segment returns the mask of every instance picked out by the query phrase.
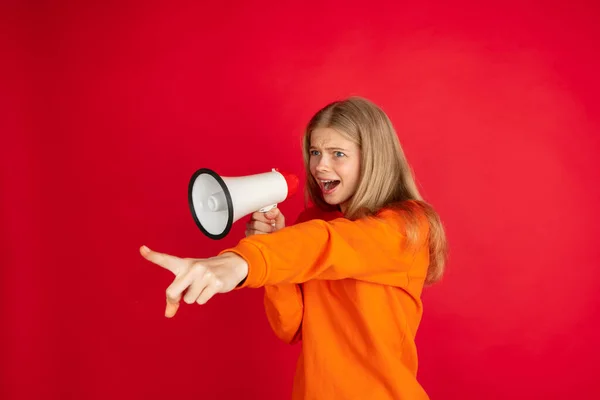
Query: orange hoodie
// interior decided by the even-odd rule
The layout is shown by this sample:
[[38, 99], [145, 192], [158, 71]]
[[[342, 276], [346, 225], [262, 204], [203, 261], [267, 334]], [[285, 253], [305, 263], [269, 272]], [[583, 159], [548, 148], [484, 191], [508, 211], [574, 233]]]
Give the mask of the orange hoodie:
[[248, 276], [241, 287], [265, 287], [265, 307], [269, 323], [278, 337], [288, 343], [302, 342], [302, 351], [298, 361], [292, 398], [300, 400], [359, 399], [363, 400], [402, 399], [420, 400], [429, 398], [416, 380], [417, 360], [415, 336], [422, 314], [421, 294], [429, 262], [427, 242], [428, 226], [425, 219], [420, 218], [419, 242], [408, 250], [403, 232], [404, 218], [402, 212], [384, 209], [375, 216], [352, 221], [346, 219], [339, 213], [325, 213], [313, 208], [302, 213], [297, 224], [268, 235], [255, 235], [242, 239], [236, 247], [225, 250], [242, 256], [249, 264]]

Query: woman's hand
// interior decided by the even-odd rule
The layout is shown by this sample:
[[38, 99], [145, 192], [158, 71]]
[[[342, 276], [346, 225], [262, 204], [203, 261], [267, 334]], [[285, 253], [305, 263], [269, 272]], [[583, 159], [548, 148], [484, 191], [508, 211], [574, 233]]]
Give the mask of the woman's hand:
[[176, 276], [173, 282], [166, 290], [167, 303], [165, 312], [165, 316], [169, 318], [173, 317], [177, 311], [182, 295], [184, 301], [189, 304], [195, 303], [204, 304], [217, 293], [226, 293], [235, 289], [240, 282], [246, 278], [248, 271], [248, 264], [244, 259], [233, 253], [225, 253], [219, 256], [206, 259], [181, 258], [153, 251], [143, 245], [140, 249], [141, 255], [148, 260], [172, 272]]
[[265, 213], [261, 212], [254, 212], [251, 217], [250, 221], [248, 222], [246, 231], [245, 233], [246, 237], [256, 234], [265, 234], [274, 232], [285, 227], [285, 218], [278, 208], [275, 208]]

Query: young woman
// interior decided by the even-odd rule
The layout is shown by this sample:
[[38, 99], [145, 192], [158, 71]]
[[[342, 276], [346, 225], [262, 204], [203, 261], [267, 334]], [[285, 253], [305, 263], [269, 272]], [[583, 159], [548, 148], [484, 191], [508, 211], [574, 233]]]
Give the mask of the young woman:
[[327, 105], [314, 115], [306, 129], [303, 148], [307, 178], [307, 193], [312, 204], [300, 216], [296, 224], [285, 228], [285, 219], [277, 209], [265, 214], [253, 214], [244, 238], [235, 246], [210, 259], [185, 259], [154, 252], [143, 246], [140, 251], [145, 258], [172, 271], [176, 277], [167, 290], [167, 317], [173, 317], [182, 298], [187, 303], [205, 304], [212, 296], [239, 288], [265, 287], [265, 307], [270, 324], [278, 337], [289, 343], [302, 342], [302, 349], [294, 382], [293, 399], [427, 399], [427, 395], [416, 379], [417, 363], [415, 336], [422, 314], [421, 293], [424, 287], [442, 278], [446, 256], [446, 238], [438, 215], [432, 207], [422, 200], [392, 124], [387, 116], [378, 106], [363, 98], [353, 97]]

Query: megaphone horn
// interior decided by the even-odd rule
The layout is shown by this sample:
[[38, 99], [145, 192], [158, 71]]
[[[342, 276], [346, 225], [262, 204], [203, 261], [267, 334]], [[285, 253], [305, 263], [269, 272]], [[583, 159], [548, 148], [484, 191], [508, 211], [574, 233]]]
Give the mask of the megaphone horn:
[[242, 217], [257, 211], [266, 212], [296, 193], [299, 182], [297, 176], [274, 169], [270, 172], [240, 177], [221, 177], [211, 169], [203, 168], [196, 171], [191, 177], [188, 187], [188, 202], [195, 223], [204, 234], [210, 238], [215, 240], [224, 238], [229, 232], [233, 224]]

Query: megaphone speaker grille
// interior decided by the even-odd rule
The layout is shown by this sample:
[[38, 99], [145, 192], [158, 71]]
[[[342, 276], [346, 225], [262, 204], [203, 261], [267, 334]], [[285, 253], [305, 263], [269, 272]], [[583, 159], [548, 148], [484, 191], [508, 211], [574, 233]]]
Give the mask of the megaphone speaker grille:
[[188, 202], [194, 220], [199, 229], [208, 237], [216, 240], [224, 238], [229, 232], [233, 223], [234, 214], [232, 198], [229, 190], [223, 179], [215, 172], [207, 168], [203, 168], [196, 171], [191, 178], [188, 187]]

